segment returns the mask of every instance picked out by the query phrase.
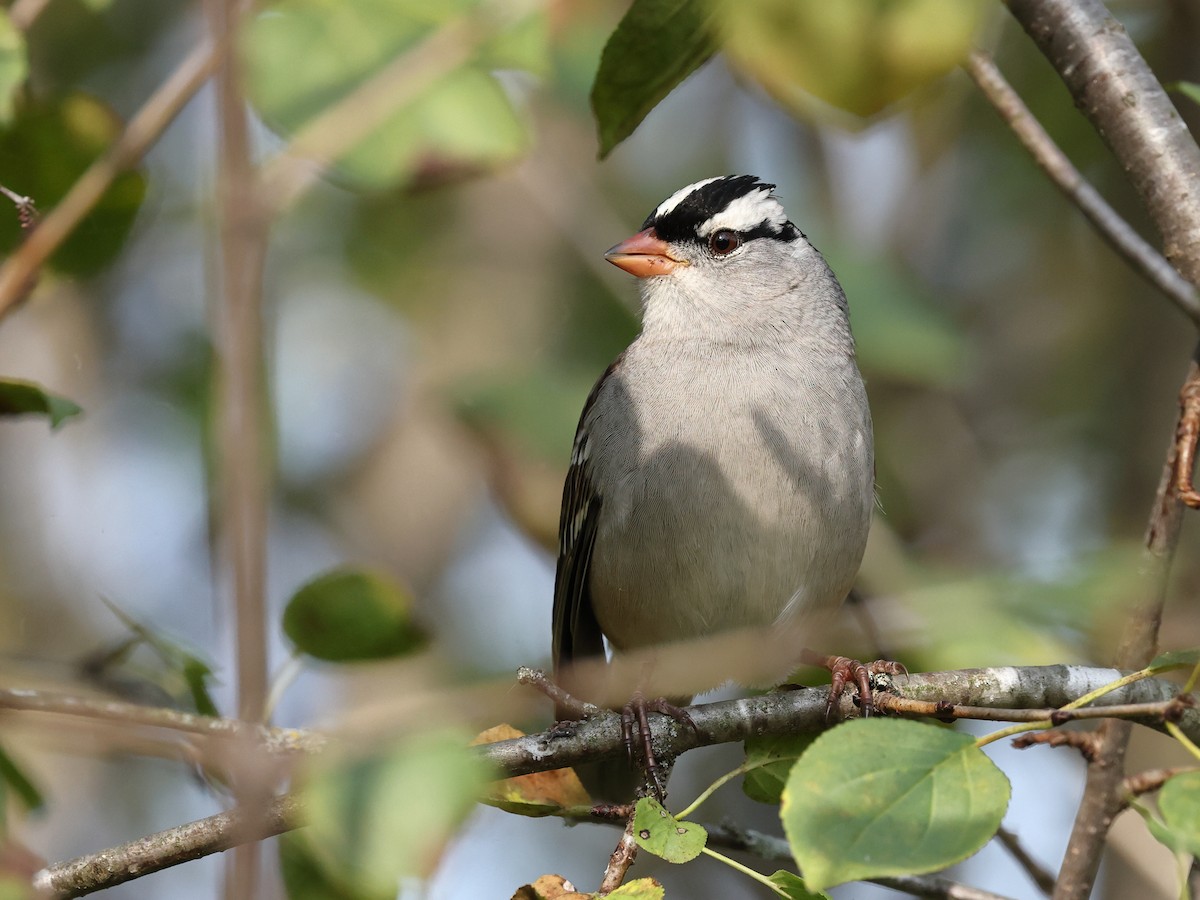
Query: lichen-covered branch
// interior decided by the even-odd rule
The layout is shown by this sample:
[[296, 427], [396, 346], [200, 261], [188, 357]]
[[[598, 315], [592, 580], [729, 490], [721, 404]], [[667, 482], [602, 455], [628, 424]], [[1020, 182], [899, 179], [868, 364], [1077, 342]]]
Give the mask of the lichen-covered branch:
[[301, 802], [294, 796], [286, 795], [272, 800], [267, 808], [250, 816], [239, 810], [225, 812], [167, 830], [106, 850], [49, 866], [34, 875], [34, 888], [58, 897], [77, 897], [115, 886], [178, 864], [232, 848], [240, 841], [258, 841], [299, 826], [302, 812]]

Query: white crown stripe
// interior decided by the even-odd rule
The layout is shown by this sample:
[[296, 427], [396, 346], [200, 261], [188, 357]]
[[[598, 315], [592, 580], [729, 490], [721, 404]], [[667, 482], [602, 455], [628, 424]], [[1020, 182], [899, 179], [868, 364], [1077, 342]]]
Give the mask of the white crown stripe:
[[723, 176], [716, 176], [696, 182], [677, 191], [659, 205], [654, 212], [652, 218], [657, 218], [667, 215], [692, 193], [705, 185], [720, 180]]
[[771, 196], [771, 191], [766, 188], [760, 188], [733, 200], [721, 211], [705, 222], [698, 231], [702, 236], [720, 229], [730, 229], [736, 231], [749, 231], [765, 223], [780, 229], [787, 220], [787, 216], [781, 204]]

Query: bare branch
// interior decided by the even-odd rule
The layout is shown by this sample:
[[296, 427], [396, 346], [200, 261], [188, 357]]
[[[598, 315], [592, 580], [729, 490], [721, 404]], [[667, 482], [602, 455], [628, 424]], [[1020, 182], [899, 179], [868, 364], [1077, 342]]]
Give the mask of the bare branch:
[[1055, 881], [1055, 877], [1036, 860], [1028, 852], [1016, 834], [1002, 826], [998, 830], [996, 836], [997, 841], [1004, 847], [1043, 893], [1048, 896], [1053, 892]]
[[[1122, 27], [1099, 0], [1007, 0], [1009, 9], [1058, 72], [1079, 107], [1112, 150], [1140, 196], [1163, 239], [1164, 254], [1190, 283], [1200, 282], [1200, 151], [1163, 89]], [[1054, 894], [1055, 900], [1083, 900], [1090, 894], [1099, 866], [1107, 831], [1122, 802], [1123, 761], [1131, 729], [1130, 723], [1110, 720], [1100, 727], [1101, 747], [1089, 768], [1086, 788]], [[1139, 668], [1153, 657], [1166, 596], [1167, 577], [1178, 541], [1181, 508], [1174, 491], [1176, 445], [1173, 439], [1149, 521], [1142, 595], [1117, 653], [1120, 667]], [[1189, 379], [1196, 375], [1194, 360]]]
[[1078, 106], [1112, 150], [1145, 205], [1164, 240], [1164, 254], [1191, 284], [1200, 283], [1200, 193], [1195, 189], [1200, 177], [1200, 154], [1182, 119], [1122, 26], [1111, 16], [1101, 0], [1007, 0], [1009, 9], [1058, 72]]
[[0, 318], [7, 314], [26, 296], [39, 269], [97, 203], [116, 177], [137, 163], [210, 76], [216, 64], [216, 53], [210, 45], [204, 44], [193, 50], [132, 118], [121, 135], [79, 178], [60, 202], [43, 217], [16, 251], [0, 265]]
[[973, 52], [964, 67], [985, 96], [1009, 126], [1037, 163], [1069, 200], [1073, 202], [1114, 249], [1196, 323], [1200, 325], [1200, 297], [1195, 288], [1173, 268], [1166, 258], [1140, 236], [1083, 177], [1040, 124], [989, 57], [979, 52]]
[[1173, 486], [1181, 502], [1194, 509], [1200, 509], [1200, 492], [1196, 491], [1194, 484], [1194, 472], [1197, 444], [1200, 439], [1200, 369], [1193, 368], [1189, 373], [1179, 393], [1180, 413], [1176, 430]]
[[[263, 346], [262, 283], [269, 223], [250, 202], [256, 185], [239, 53], [236, 49], [241, 13], [239, 0], [208, 0], [207, 9], [213, 41], [221, 50], [216, 76], [218, 151], [219, 288], [215, 308], [215, 410], [217, 559], [231, 578], [239, 718], [256, 722], [264, 720], [268, 687], [266, 584], [266, 539], [269, 497], [269, 452], [265, 434], [269, 420]], [[234, 761], [244, 763], [245, 772], [233, 781], [238, 804], [246, 811], [226, 875], [225, 896], [231, 900], [258, 897], [260, 846], [248, 840], [264, 826], [252, 815], [265, 808], [271, 787], [253, 772], [254, 753], [235, 754]]]
[[0, 710], [46, 713], [113, 722], [125, 725], [142, 726], [215, 738], [252, 739], [269, 753], [313, 753], [324, 749], [329, 740], [320, 734], [296, 729], [274, 728], [233, 719], [203, 716], [165, 708], [150, 707], [118, 701], [73, 696], [56, 692], [18, 689], [0, 689]]
[[259, 841], [300, 826], [303, 809], [300, 802], [294, 795], [284, 795], [271, 801], [266, 808], [248, 816], [241, 810], [226, 812], [150, 835], [117, 847], [46, 867], [34, 876], [34, 888], [60, 897], [77, 897], [115, 886], [178, 864], [232, 848], [240, 841]]

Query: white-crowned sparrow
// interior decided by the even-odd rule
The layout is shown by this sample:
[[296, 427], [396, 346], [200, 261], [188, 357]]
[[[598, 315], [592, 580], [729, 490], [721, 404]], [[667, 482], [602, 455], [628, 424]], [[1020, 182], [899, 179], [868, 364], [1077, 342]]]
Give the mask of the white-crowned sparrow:
[[[873, 505], [873, 441], [867, 398], [856, 363], [845, 295], [826, 262], [788, 217], [768, 185], [751, 176], [726, 176], [697, 182], [668, 197], [646, 220], [640, 232], [606, 252], [608, 261], [639, 277], [643, 304], [643, 331], [600, 378], [583, 408], [564, 489], [553, 615], [553, 659], [556, 672], [575, 661], [604, 654], [604, 636], [618, 652], [745, 627], [788, 623], [805, 611], [835, 607], [847, 596], [862, 559]], [[716, 671], [713, 686], [730, 676]]]

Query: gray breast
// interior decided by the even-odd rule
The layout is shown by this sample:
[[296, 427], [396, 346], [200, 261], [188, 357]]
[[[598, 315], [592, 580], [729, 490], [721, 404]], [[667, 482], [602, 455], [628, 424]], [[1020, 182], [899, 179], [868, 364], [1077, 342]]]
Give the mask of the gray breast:
[[870, 425], [860, 379], [852, 361], [830, 366], [797, 365], [798, 371], [780, 373], [779, 367], [798, 363], [789, 357], [715, 359], [698, 354], [637, 353], [636, 344], [627, 354], [591, 427], [595, 478], [604, 498], [590, 576], [592, 599], [600, 625], [615, 647], [622, 649], [705, 635], [728, 628], [770, 624], [787, 610], [838, 603], [848, 591], [863, 553], [872, 500]]

